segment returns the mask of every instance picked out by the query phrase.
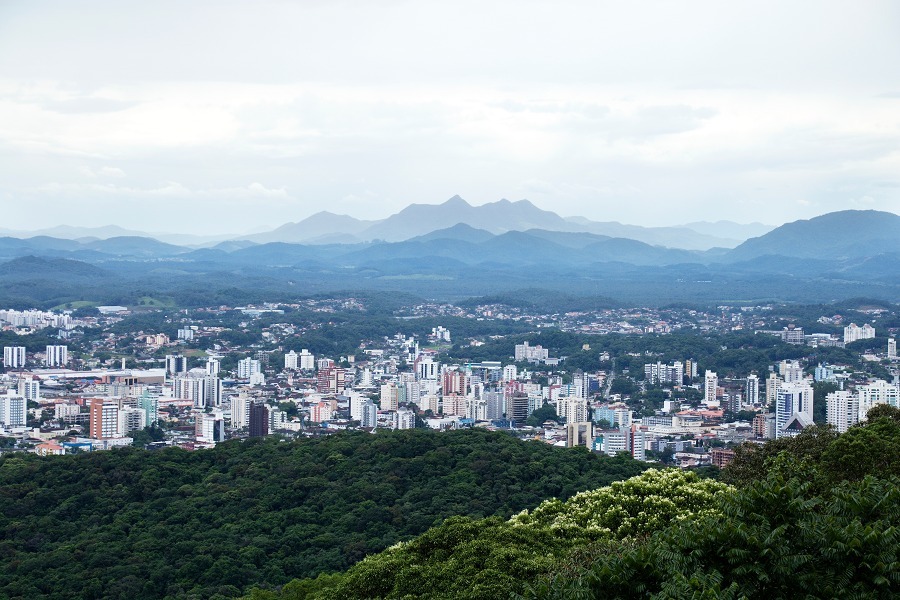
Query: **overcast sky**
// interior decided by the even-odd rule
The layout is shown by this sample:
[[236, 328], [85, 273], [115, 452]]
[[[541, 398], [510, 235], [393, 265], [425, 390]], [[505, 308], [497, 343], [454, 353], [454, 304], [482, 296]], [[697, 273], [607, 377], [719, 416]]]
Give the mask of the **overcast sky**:
[[35, 229], [60, 224], [121, 226], [153, 231], [213, 233], [259, 231], [324, 210], [380, 219], [411, 203], [439, 203], [457, 193], [473, 204], [526, 198], [560, 214], [654, 226], [723, 219], [776, 224], [852, 207], [900, 212], [900, 1], [581, 1], [327, 1], [165, 2], [0, 0], [0, 228]]

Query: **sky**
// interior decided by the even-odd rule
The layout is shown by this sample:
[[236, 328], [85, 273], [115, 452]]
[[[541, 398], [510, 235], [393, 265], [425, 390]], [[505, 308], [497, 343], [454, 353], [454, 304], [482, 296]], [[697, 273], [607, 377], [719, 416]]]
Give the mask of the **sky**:
[[144, 231], [214, 234], [259, 232], [326, 210], [367, 219], [384, 218], [411, 203], [437, 204], [457, 194], [473, 204], [525, 199], [562, 215], [651, 226], [722, 220], [778, 224], [843, 209], [900, 210], [900, 3], [888, 0], [829, 1], [506, 1], [349, 0], [152, 2], [0, 0], [0, 228], [34, 230], [61, 224], [96, 226], [111, 224]]

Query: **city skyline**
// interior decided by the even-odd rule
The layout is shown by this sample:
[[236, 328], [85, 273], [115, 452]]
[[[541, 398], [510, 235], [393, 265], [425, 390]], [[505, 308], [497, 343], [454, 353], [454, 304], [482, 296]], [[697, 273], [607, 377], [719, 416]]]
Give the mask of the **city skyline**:
[[0, 159], [6, 167], [0, 175], [5, 229], [34, 230], [61, 224], [88, 226], [111, 224], [152, 232], [250, 233], [301, 220], [322, 210], [379, 220], [413, 203], [437, 204], [457, 193], [474, 205], [522, 198], [561, 215], [649, 226], [671, 226], [699, 220], [779, 224], [844, 209], [876, 209], [900, 213], [900, 76], [892, 67], [900, 58], [900, 7], [890, 2], [867, 1], [848, 11], [842, 3], [651, 3], [636, 5], [576, 2], [552, 7], [538, 3], [444, 4], [399, 1], [320, 3], [215, 3], [128, 5], [101, 0], [81, 4], [8, 2], [0, 8]]

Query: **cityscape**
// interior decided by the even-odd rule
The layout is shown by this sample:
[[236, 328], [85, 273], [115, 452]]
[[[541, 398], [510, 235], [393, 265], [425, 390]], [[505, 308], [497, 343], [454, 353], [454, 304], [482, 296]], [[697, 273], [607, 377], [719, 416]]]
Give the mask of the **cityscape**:
[[392, 0], [385, 2], [3, 0], [0, 14], [0, 600], [745, 600], [802, 599], [880, 600], [900, 597], [900, 6], [892, 0], [562, 2]]
[[[815, 320], [816, 334], [792, 323], [776, 328], [784, 319], [773, 306], [719, 307], [713, 310], [635, 308], [544, 314], [495, 303], [462, 307], [449, 304], [416, 304], [395, 310], [396, 334], [363, 339], [346, 354], [315, 353], [302, 346], [310, 330], [325, 336], [339, 323], [315, 323], [306, 316], [366, 312], [366, 299], [334, 297], [295, 303], [172, 311], [108, 306], [72, 311], [0, 310], [5, 340], [49, 335], [58, 339], [34, 352], [26, 346], [4, 346], [0, 424], [3, 428], [4, 452], [24, 451], [48, 455], [106, 450], [122, 446], [210, 448], [229, 439], [273, 435], [289, 438], [329, 435], [352, 428], [370, 431], [425, 427], [439, 431], [479, 427], [559, 446], [581, 446], [613, 456], [623, 451], [638, 459], [690, 468], [728, 465], [736, 445], [794, 436], [817, 423], [841, 432], [865, 419], [869, 410], [879, 403], [900, 408], [895, 311], [881, 307], [861, 307], [846, 315], [823, 314]], [[745, 347], [771, 348], [775, 360], [747, 373], [739, 364], [725, 370], [702, 358], [650, 350], [664, 346], [668, 335], [678, 348], [682, 339], [736, 341]], [[492, 326], [514, 323], [528, 333], [455, 338], [452, 330], [439, 324], [424, 335], [411, 334], [411, 320], [440, 321], [444, 318]], [[605, 336], [630, 338], [629, 351], [601, 350]], [[566, 347], [541, 346], [542, 330], [567, 335]], [[559, 352], [585, 339], [574, 358]], [[134, 323], [158, 322], [157, 330], [128, 328]], [[830, 363], [825, 351], [851, 360]], [[888, 325], [881, 332], [868, 321]]]

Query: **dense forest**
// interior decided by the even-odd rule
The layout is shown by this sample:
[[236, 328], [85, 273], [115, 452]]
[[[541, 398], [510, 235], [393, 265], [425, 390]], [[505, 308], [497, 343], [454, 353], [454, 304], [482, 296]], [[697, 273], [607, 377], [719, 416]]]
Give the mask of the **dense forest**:
[[47, 458], [18, 454], [0, 458], [0, 597], [93, 598], [224, 598], [238, 596], [254, 584], [281, 585], [293, 579], [344, 570], [367, 555], [418, 535], [452, 516], [505, 518], [549, 498], [563, 498], [638, 474], [647, 466], [632, 459], [600, 457], [581, 449], [558, 449], [539, 442], [526, 443], [506, 434], [475, 430], [441, 433], [415, 430], [393, 432], [351, 433], [287, 442], [272, 438], [228, 442], [209, 450], [189, 452], [174, 448], [155, 452], [132, 449]]
[[900, 594], [900, 410], [882, 405], [869, 412], [869, 421], [840, 435], [828, 428], [810, 428], [797, 437], [741, 447], [733, 463], [721, 472], [721, 482], [702, 480], [693, 473], [651, 470], [629, 480], [579, 494], [566, 501], [552, 500], [508, 519], [452, 518], [412, 541], [367, 558], [345, 572], [291, 582], [278, 590], [256, 589], [248, 596], [253, 600], [299, 600], [353, 598], [462, 598], [492, 600], [506, 596], [551, 600], [591, 598], [893, 598]]

